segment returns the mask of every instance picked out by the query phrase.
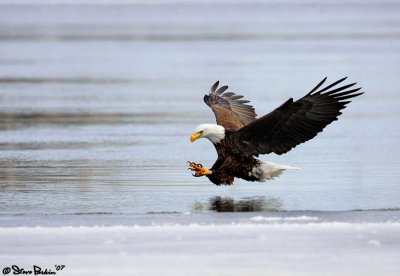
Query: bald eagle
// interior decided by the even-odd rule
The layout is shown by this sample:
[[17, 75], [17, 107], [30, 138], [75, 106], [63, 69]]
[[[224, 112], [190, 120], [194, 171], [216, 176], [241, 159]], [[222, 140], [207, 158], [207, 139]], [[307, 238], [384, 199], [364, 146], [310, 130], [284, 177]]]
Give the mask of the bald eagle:
[[292, 97], [270, 113], [257, 119], [254, 108], [243, 97], [232, 92], [227, 92], [228, 86], [219, 87], [219, 80], [212, 86], [208, 95], [204, 95], [204, 102], [211, 108], [215, 115], [217, 124], [202, 124], [198, 126], [190, 137], [191, 143], [200, 138], [208, 138], [214, 145], [218, 155], [217, 160], [209, 170], [200, 165], [189, 161], [189, 170], [194, 171], [193, 175], [197, 177], [205, 176], [216, 185], [231, 185], [235, 177], [250, 181], [263, 181], [273, 178], [288, 169], [296, 169], [294, 167], [277, 164], [256, 159], [261, 154], [273, 153], [281, 155], [289, 151], [298, 145], [313, 138], [329, 124], [336, 120], [351, 99], [364, 93], [358, 92], [361, 88], [354, 88], [355, 83], [339, 86], [346, 78], [341, 79], [321, 89], [327, 78], [323, 78], [308, 94], [294, 102]]

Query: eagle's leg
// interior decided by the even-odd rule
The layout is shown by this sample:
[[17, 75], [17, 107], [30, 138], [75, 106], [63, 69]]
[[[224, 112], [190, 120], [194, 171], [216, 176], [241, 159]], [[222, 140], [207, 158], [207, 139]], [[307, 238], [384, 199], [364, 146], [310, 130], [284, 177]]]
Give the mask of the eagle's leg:
[[203, 167], [201, 164], [197, 164], [193, 162], [189, 162], [188, 160], [188, 164], [189, 168], [188, 169], [194, 172], [193, 176], [198, 177], [199, 177], [212, 174], [212, 171]]

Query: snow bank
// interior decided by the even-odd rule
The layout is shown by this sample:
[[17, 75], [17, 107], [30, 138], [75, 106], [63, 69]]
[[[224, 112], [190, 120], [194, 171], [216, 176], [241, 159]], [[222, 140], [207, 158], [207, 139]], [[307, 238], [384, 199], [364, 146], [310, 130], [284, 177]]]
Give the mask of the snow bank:
[[[400, 222], [366, 223], [326, 222], [295, 223], [291, 222], [267, 223], [255, 223], [250, 221], [262, 221], [264, 217], [254, 216], [246, 223], [224, 224], [218, 225], [182, 224], [143, 226], [114, 226], [104, 227], [98, 226], [66, 227], [18, 227], [0, 228], [0, 268], [14, 264], [21, 266], [39, 265], [43, 267], [54, 267], [61, 264], [67, 267], [57, 275], [161, 275], [264, 275], [269, 272], [273, 275], [373, 275], [381, 274], [390, 275], [398, 275], [400, 268]], [[301, 218], [297, 219], [314, 221], [313, 217]]]

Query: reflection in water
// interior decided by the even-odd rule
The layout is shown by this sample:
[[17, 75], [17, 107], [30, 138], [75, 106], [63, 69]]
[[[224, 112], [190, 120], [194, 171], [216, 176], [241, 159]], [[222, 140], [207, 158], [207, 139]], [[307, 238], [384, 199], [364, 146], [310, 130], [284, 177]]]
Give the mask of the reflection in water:
[[195, 205], [195, 210], [201, 211], [210, 210], [220, 212], [244, 212], [267, 211], [275, 211], [280, 210], [282, 206], [282, 202], [277, 198], [268, 198], [268, 199], [263, 196], [251, 197], [247, 198], [243, 198], [239, 200], [235, 200], [229, 197], [223, 197], [217, 196], [210, 199], [209, 203], [205, 203], [197, 202]]

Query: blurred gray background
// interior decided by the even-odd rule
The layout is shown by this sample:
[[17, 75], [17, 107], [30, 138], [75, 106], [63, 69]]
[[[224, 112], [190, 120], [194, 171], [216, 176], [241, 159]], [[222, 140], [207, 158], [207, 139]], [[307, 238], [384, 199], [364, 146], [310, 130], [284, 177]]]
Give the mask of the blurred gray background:
[[[76, 213], [117, 212], [136, 213], [159, 212], [182, 212], [202, 210], [219, 197], [231, 200], [260, 199], [265, 210], [342, 210], [399, 208], [400, 190], [399, 180], [400, 98], [398, 79], [400, 68], [400, 3], [396, 1], [204, 1], [60, 1], [0, 1], [0, 209], [2, 213]], [[264, 183], [250, 183], [238, 180], [230, 187], [216, 187], [205, 178], [193, 178], [186, 168], [186, 161], [194, 161], [210, 167], [217, 157], [212, 144], [202, 140], [190, 145], [189, 136], [197, 124], [214, 122], [213, 115], [202, 99], [216, 79], [251, 101], [259, 115], [264, 115], [291, 97], [300, 98], [326, 75], [331, 82], [348, 75], [348, 82], [358, 82], [366, 93], [352, 102], [341, 117], [313, 140], [282, 156], [263, 156], [264, 160], [301, 167], [300, 171], [287, 172], [278, 179]]]

